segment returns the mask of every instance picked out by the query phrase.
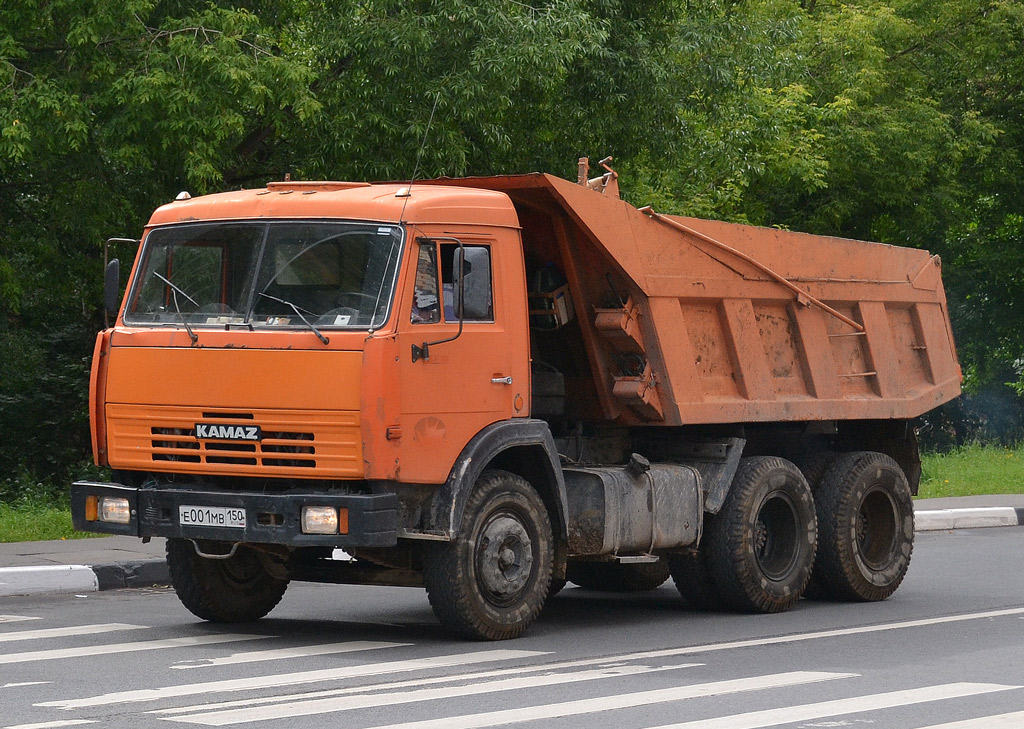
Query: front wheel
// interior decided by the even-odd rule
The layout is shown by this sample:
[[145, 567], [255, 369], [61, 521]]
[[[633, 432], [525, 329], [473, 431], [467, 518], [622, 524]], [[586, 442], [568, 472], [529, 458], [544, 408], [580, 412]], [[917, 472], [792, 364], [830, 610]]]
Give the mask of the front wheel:
[[818, 552], [814, 574], [825, 596], [835, 599], [859, 601], [877, 601], [886, 599], [899, 587], [908, 569], [913, 549], [914, 529], [913, 503], [907, 479], [898, 464], [887, 455], [876, 452], [853, 452], [838, 458], [823, 476], [815, 496], [820, 531]]
[[247, 547], [240, 547], [232, 556], [222, 559], [205, 558], [198, 555], [191, 540], [170, 537], [166, 544], [166, 553], [172, 585], [179, 599], [188, 610], [201, 619], [216, 622], [235, 623], [257, 620], [271, 611], [282, 598], [288, 585], [288, 580], [276, 578], [269, 574], [258, 553]]
[[727, 605], [739, 611], [769, 613], [780, 612], [791, 608], [799, 599], [809, 580], [814, 562], [817, 533], [815, 509], [811, 491], [803, 475], [793, 463], [778, 457], [750, 457], [742, 460], [722, 510], [706, 523], [704, 549], [714, 584]]
[[480, 476], [467, 502], [459, 536], [450, 543], [432, 545], [424, 560], [424, 580], [431, 606], [442, 625], [455, 632], [474, 639], [499, 640], [517, 637], [531, 625], [541, 612], [550, 589], [553, 558], [553, 536], [545, 505], [533, 488], [521, 477], [505, 471], [487, 470]]

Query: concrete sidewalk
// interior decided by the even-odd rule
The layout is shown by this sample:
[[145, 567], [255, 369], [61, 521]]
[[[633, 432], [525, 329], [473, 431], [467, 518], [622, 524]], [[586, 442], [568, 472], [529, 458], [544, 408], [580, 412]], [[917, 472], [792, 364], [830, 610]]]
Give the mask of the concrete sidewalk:
[[[165, 539], [157, 538], [146, 544], [134, 537], [112, 536], [102, 538], [36, 542], [0, 543], [0, 597], [34, 594], [78, 593], [109, 589], [170, 584], [164, 554]], [[1024, 526], [1024, 494], [915, 500], [915, 523], [917, 532], [1001, 526]]]

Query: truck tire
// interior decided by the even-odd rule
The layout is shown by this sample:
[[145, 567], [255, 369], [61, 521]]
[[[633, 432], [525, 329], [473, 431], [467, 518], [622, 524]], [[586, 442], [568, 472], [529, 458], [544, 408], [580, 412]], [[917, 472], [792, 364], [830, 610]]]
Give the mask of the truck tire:
[[819, 545], [814, 570], [815, 580], [827, 598], [856, 601], [877, 601], [886, 599], [898, 588], [906, 573], [912, 556], [914, 533], [914, 517], [911, 493], [905, 474], [892, 458], [882, 453], [865, 451], [846, 454], [836, 461], [823, 477], [815, 496], [819, 527]]
[[817, 488], [825, 473], [842, 454], [836, 451], [824, 450], [805, 453], [793, 460], [803, 474], [813, 493]]
[[666, 560], [662, 558], [656, 562], [644, 563], [574, 562], [568, 564], [566, 573], [568, 581], [586, 589], [605, 592], [638, 592], [654, 590], [667, 581], [670, 575], [669, 568]]
[[[668, 562], [671, 575], [682, 598], [692, 607], [698, 610], [711, 611], [721, 610], [725, 607], [725, 603], [713, 580], [704, 551], [670, 555]], [[709, 523], [711, 517], [705, 517], [705, 524]]]
[[198, 556], [190, 539], [170, 538], [166, 544], [166, 555], [173, 587], [180, 601], [194, 615], [206, 621], [232, 623], [254, 621], [266, 615], [279, 603], [288, 586], [288, 580], [273, 577], [267, 572], [257, 552], [242, 546], [229, 559], [211, 559]]
[[[827, 450], [805, 452], [793, 460], [804, 475], [815, 497], [815, 502], [817, 506], [817, 489], [824, 475], [836, 460], [844, 454], [835, 451]], [[804, 599], [817, 600], [828, 599], [828, 590], [821, 582], [816, 571], [812, 571], [811, 578], [803, 593]], [[820, 516], [819, 519], [819, 554], [820, 554], [821, 532]]]
[[424, 580], [430, 604], [442, 625], [457, 633], [473, 639], [496, 640], [515, 638], [528, 628], [540, 614], [549, 592], [553, 559], [553, 536], [546, 508], [536, 491], [521, 477], [505, 471], [487, 469], [479, 477], [467, 502], [459, 535], [452, 542], [431, 545], [424, 559]]
[[742, 460], [722, 509], [706, 526], [704, 546], [713, 580], [728, 607], [745, 612], [774, 613], [789, 609], [798, 601], [809, 580], [814, 563], [816, 540], [816, 515], [811, 491], [803, 475], [793, 463], [778, 457], [751, 457]]

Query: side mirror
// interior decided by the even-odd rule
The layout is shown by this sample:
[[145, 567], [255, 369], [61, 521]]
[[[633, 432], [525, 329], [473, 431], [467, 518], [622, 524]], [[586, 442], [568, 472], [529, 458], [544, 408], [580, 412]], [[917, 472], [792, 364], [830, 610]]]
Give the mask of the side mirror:
[[120, 267], [118, 259], [112, 259], [106, 266], [104, 274], [104, 307], [108, 315], [112, 316], [116, 316], [118, 312], [120, 301]]
[[[488, 249], [481, 247], [463, 247], [455, 252], [453, 267], [453, 291], [456, 314], [462, 319], [484, 320], [491, 318], [491, 286], [490, 257]], [[460, 255], [465, 256], [460, 262]]]

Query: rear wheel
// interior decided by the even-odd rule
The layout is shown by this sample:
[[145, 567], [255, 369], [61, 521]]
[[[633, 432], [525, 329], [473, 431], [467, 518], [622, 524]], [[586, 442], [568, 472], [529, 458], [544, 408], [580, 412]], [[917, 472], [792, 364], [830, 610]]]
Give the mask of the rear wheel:
[[[720, 610], [726, 605], [713, 580], [704, 551], [670, 555], [668, 562], [672, 577], [680, 594], [687, 603], [698, 610]], [[709, 524], [710, 518], [706, 517], [705, 524]]]
[[182, 604], [197, 617], [214, 622], [246, 622], [259, 619], [271, 611], [283, 597], [288, 585], [288, 580], [271, 576], [257, 552], [242, 545], [230, 558], [212, 559], [199, 556], [190, 540], [178, 538], [169, 538], [166, 545], [166, 553], [172, 584]]
[[[815, 502], [817, 507], [817, 489], [824, 475], [838, 458], [843, 455], [839, 452], [828, 450], [805, 452], [793, 460], [805, 477], [815, 497]], [[817, 575], [817, 571], [813, 571], [809, 582], [803, 593], [804, 598], [815, 600], [828, 598], [829, 592]], [[821, 543], [821, 524], [819, 515], [819, 545], [818, 550], [820, 555]]]
[[799, 469], [790, 462], [778, 457], [754, 457], [743, 459], [722, 509], [706, 526], [704, 547], [713, 579], [722, 597], [729, 606], [740, 611], [770, 613], [783, 611], [792, 607], [800, 597], [809, 580], [814, 561], [816, 538], [816, 516], [810, 488]]
[[567, 580], [581, 587], [597, 591], [612, 592], [637, 592], [654, 590], [664, 583], [670, 575], [666, 559], [660, 559], [656, 562], [643, 563], [593, 562], [570, 562], [566, 571]]
[[824, 450], [805, 453], [794, 459], [794, 463], [802, 472], [813, 493], [817, 488], [822, 478], [831, 466], [842, 454], [835, 451]]
[[819, 527], [819, 545], [814, 574], [826, 597], [843, 600], [866, 601], [885, 600], [899, 587], [908, 569], [913, 549], [914, 519], [912, 499], [907, 479], [898, 464], [886, 454], [865, 451], [846, 454], [835, 461], [825, 474], [815, 495]]
[[550, 523], [544, 503], [534, 489], [521, 477], [504, 471], [488, 470], [480, 476], [466, 505], [460, 534], [453, 542], [434, 545], [425, 557], [424, 579], [430, 603], [439, 620], [447, 628], [470, 638], [496, 640], [518, 637], [537, 618], [549, 593], [553, 558], [553, 540]]

